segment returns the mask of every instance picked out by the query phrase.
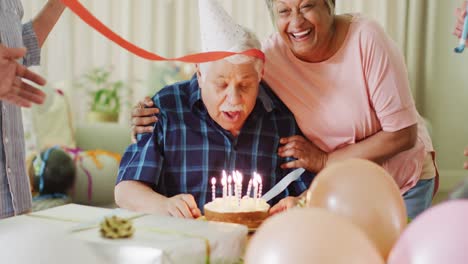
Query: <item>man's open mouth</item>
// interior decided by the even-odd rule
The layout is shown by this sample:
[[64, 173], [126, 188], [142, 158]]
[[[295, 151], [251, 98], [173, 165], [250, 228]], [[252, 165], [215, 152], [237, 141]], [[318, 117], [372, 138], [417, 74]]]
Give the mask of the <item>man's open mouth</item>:
[[232, 111], [224, 112], [223, 110], [222, 114], [223, 112], [224, 117], [230, 121], [231, 122], [235, 122], [240, 118], [241, 112], [239, 111]]

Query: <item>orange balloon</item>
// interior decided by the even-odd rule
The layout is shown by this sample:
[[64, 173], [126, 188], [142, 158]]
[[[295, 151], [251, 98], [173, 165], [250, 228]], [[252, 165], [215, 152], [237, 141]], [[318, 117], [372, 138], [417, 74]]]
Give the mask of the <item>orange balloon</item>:
[[351, 159], [330, 166], [321, 171], [314, 180], [307, 194], [307, 199], [306, 203], [308, 207], [314, 207], [323, 208], [340, 215], [346, 218], [364, 231], [379, 250], [382, 256], [386, 259], [393, 246], [399, 238], [407, 223], [406, 208], [401, 194], [397, 185], [393, 179], [383, 168], [372, 162], [365, 160], [355, 159]]
[[360, 229], [342, 217], [319, 208], [307, 208], [305, 209], [293, 209], [281, 214], [271, 217], [264, 222], [257, 231], [250, 242], [247, 249], [245, 259], [245, 264], [283, 264], [287, 263], [302, 264], [316, 263], [337, 264], [361, 264], [365, 263], [384, 264], [383, 259], [375, 246]]

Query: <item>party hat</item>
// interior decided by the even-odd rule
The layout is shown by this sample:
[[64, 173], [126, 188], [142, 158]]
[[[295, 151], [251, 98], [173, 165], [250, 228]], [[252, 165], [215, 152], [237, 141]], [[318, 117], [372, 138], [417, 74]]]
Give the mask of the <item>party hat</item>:
[[199, 0], [199, 5], [200, 25], [202, 49], [204, 52], [217, 51], [237, 51], [236, 47], [240, 46], [244, 43], [247, 36], [249, 34], [247, 30], [235, 22], [233, 18], [226, 12], [217, 0]]

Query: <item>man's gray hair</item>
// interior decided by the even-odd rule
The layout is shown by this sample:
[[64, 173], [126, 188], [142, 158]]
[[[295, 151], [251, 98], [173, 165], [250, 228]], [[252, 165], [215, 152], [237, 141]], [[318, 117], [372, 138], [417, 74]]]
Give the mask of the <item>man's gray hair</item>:
[[[250, 29], [243, 28], [246, 33], [243, 35], [242, 39], [239, 40], [237, 45], [228, 50], [231, 52], [241, 52], [252, 49], [261, 49], [261, 44], [259, 40], [255, 34]], [[226, 58], [227, 61], [233, 64], [238, 64], [255, 63], [255, 67], [261, 80], [263, 69], [263, 61], [255, 57], [244, 55], [235, 55]], [[206, 73], [209, 69], [211, 62], [207, 62], [199, 64], [199, 68], [203, 79], [206, 75]]]
[[[273, 22], [274, 24], [276, 21], [276, 16], [274, 10], [274, 2], [277, 0], [265, 0], [267, 6], [270, 12], [270, 15]], [[329, 9], [330, 13], [330, 15], [334, 15], [335, 13], [335, 0], [324, 0]]]

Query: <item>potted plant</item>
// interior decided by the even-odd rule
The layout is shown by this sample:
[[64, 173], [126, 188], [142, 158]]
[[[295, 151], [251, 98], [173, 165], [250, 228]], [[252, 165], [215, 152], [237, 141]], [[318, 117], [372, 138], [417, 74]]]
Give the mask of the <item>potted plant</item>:
[[90, 97], [91, 95], [90, 111], [87, 116], [88, 120], [94, 122], [117, 122], [119, 117], [120, 107], [120, 102], [119, 91], [123, 88], [124, 84], [122, 81], [111, 81], [111, 71], [104, 68], [94, 68], [83, 76], [79, 85], [80, 86], [86, 88], [89, 92]]

